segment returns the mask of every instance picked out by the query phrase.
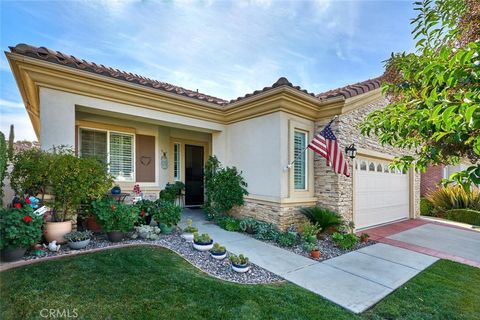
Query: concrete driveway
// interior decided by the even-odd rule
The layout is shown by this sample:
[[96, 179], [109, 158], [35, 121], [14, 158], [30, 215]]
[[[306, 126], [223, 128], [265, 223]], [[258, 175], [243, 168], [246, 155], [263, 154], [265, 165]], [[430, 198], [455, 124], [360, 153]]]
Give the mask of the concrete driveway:
[[480, 232], [447, 224], [419, 219], [404, 221], [393, 224], [367, 230], [365, 232], [369, 233], [377, 241], [410, 250], [425, 254], [439, 258], [448, 259], [480, 268]]

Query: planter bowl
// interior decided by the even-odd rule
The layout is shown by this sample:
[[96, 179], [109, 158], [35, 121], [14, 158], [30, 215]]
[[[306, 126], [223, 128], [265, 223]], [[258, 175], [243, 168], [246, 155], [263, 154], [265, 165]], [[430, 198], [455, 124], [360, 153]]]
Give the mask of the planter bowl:
[[223, 253], [216, 253], [210, 252], [211, 257], [217, 260], [222, 260], [227, 257], [227, 253], [226, 251]]
[[1, 250], [0, 251], [0, 260], [3, 262], [11, 262], [19, 260], [25, 255], [26, 249], [27, 248], [18, 247], [20, 248], [5, 248]]
[[212, 249], [213, 247], [213, 240], [209, 243], [205, 244], [193, 242], [193, 248], [199, 251], [208, 251]]
[[112, 232], [107, 232], [107, 236], [109, 241], [114, 242], [119, 242], [123, 240], [123, 236], [124, 236], [123, 232], [117, 231], [110, 231]]
[[193, 242], [194, 236], [194, 234], [192, 233], [184, 233], [180, 236], [188, 242]]
[[244, 273], [248, 271], [249, 271], [250, 267], [248, 264], [244, 265], [239, 265], [232, 263], [231, 262], [232, 269], [236, 272], [240, 273]]
[[85, 248], [90, 242], [91, 239], [87, 239], [85, 240], [73, 242], [71, 241], [68, 242], [68, 246], [72, 249], [77, 250]]
[[63, 244], [67, 242], [65, 238], [64, 239], [64, 235], [72, 231], [72, 225], [71, 221], [65, 221], [61, 222], [46, 222], [44, 229], [44, 234], [45, 240], [49, 243], [55, 240], [57, 244]]

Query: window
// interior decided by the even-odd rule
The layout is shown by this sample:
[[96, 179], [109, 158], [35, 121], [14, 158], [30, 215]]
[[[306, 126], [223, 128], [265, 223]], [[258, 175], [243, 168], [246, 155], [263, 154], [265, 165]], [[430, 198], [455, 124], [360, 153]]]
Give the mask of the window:
[[174, 179], [175, 181], [179, 181], [181, 180], [180, 167], [180, 145], [179, 143], [175, 143], [174, 146], [173, 157], [174, 155], [173, 165]]
[[375, 171], [375, 165], [372, 161], [369, 165], [369, 171]]
[[115, 178], [115, 180], [124, 181], [134, 181], [134, 135], [115, 132], [84, 129], [80, 129], [80, 156], [85, 157], [97, 157], [109, 164], [109, 171]]
[[382, 172], [382, 165], [381, 164], [377, 164], [377, 172]]
[[360, 170], [365, 171], [367, 170], [367, 166], [366, 161], [361, 161], [360, 168]]
[[305, 132], [295, 131], [294, 134], [294, 159], [296, 159], [294, 166], [294, 188], [297, 190], [303, 190], [307, 189], [307, 154], [304, 150], [306, 147], [307, 139], [307, 135]]
[[387, 164], [384, 164], [384, 173], [389, 173], [389, 168]]

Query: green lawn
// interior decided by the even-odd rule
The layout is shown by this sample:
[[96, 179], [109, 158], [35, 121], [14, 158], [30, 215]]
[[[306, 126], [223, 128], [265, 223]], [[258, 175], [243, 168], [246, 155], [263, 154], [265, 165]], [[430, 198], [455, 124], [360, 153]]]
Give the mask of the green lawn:
[[23, 319], [40, 318], [41, 309], [70, 309], [71, 315], [75, 307], [79, 318], [92, 319], [261, 319], [473, 319], [480, 316], [480, 270], [445, 260], [438, 262], [361, 316], [356, 316], [308, 291], [288, 283], [269, 285], [241, 285], [224, 282], [207, 276], [186, 262], [179, 256], [165, 249], [150, 247], [134, 247], [106, 251], [37, 264], [7, 271], [1, 273], [0, 299], [1, 303], [0, 319]]

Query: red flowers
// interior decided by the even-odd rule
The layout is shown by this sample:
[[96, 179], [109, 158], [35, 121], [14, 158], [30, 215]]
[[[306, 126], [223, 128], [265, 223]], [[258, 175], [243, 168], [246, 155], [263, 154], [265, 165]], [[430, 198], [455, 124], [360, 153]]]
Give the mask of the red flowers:
[[115, 211], [116, 209], [115, 205], [112, 205], [111, 208], [112, 211]]
[[30, 223], [32, 220], [33, 219], [29, 216], [24, 216], [23, 219], [26, 223]]
[[29, 198], [25, 198], [25, 203], [27, 204], [31, 204], [31, 200]]
[[143, 210], [141, 210], [140, 214], [143, 218], [145, 215], [145, 211]]
[[20, 209], [21, 207], [22, 209], [22, 204], [17, 202], [17, 203], [14, 204], [14, 208]]

